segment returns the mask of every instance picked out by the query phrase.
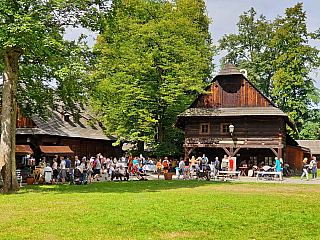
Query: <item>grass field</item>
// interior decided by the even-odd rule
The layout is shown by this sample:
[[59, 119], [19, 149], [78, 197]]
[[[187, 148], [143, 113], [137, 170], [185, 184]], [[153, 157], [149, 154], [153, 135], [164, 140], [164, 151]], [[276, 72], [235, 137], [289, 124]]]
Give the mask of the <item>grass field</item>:
[[320, 187], [315, 185], [261, 184], [255, 183], [249, 184], [237, 183], [194, 181], [156, 181], [140, 182], [113, 182], [95, 183], [90, 186], [76, 186], [64, 185], [44, 186], [36, 185], [23, 188], [17, 195], [0, 195], [0, 239], [170, 239], [320, 239], [320, 216], [319, 211]]

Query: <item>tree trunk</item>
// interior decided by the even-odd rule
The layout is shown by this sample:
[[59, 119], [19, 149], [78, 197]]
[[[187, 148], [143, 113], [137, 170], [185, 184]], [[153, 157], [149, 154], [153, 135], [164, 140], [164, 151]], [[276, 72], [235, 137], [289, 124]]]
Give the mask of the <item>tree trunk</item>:
[[3, 192], [7, 192], [14, 191], [19, 189], [19, 187], [16, 176], [15, 148], [16, 136], [16, 128], [17, 106], [17, 94], [18, 72], [18, 62], [20, 53], [20, 49], [13, 47], [7, 47], [4, 56], [4, 69], [3, 84], [2, 93], [1, 132], [1, 136], [0, 167], [2, 176], [4, 181]]
[[159, 123], [158, 126], [158, 142], [163, 142], [164, 140], [164, 128], [162, 123]]
[[137, 145], [138, 151], [141, 155], [144, 151], [144, 141], [138, 141]]

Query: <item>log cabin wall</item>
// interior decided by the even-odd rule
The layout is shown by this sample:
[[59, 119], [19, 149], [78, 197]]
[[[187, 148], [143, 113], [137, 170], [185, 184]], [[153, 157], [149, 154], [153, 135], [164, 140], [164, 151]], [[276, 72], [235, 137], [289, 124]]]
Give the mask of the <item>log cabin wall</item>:
[[293, 170], [303, 171], [302, 170], [302, 162], [304, 158], [304, 157], [308, 157], [310, 160], [310, 154], [297, 147], [287, 146], [286, 149], [286, 163], [288, 163]]
[[[279, 145], [281, 142], [285, 147], [286, 139], [286, 135], [285, 122], [283, 118], [270, 116], [266, 117], [260, 117], [249, 116], [245, 117], [208, 117], [191, 117], [185, 120], [185, 133], [186, 143], [214, 143], [215, 141], [230, 140], [246, 141], [247, 144], [262, 144], [262, 142], [266, 145]], [[233, 124], [235, 128], [232, 140], [230, 133], [221, 133], [221, 123]], [[200, 134], [200, 124], [210, 123], [209, 133], [205, 135]]]
[[201, 108], [240, 107], [269, 107], [273, 106], [270, 101], [269, 101], [261, 94], [259, 90], [254, 87], [243, 75], [232, 75], [228, 76], [216, 76], [215, 80], [211, 86], [206, 89], [206, 91], [211, 93], [202, 94], [191, 106], [191, 108]]

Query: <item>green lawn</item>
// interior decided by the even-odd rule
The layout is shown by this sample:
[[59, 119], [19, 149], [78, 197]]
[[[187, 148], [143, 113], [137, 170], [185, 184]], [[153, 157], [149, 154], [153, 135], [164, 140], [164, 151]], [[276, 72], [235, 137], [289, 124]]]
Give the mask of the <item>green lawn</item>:
[[320, 233], [320, 215], [318, 211], [320, 198], [320, 185], [299, 185], [254, 183], [250, 184], [240, 183], [193, 181], [156, 181], [136, 182], [107, 182], [84, 186], [57, 185], [53, 186], [40, 186], [36, 185], [23, 188], [17, 195], [0, 195], [0, 239], [171, 239], [319, 239]]
[[[299, 175], [298, 175], [290, 177], [290, 178], [299, 179], [301, 178], [302, 173]], [[320, 178], [320, 169], [318, 169], [317, 172], [317, 178]], [[310, 172], [308, 175], [309, 179], [312, 179], [312, 175]], [[306, 179], [305, 175], [303, 179], [305, 180]]]

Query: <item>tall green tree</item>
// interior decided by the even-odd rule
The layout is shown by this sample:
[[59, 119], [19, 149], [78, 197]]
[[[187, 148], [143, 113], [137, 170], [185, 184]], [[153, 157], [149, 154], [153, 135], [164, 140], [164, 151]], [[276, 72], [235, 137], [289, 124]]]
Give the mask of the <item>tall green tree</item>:
[[310, 73], [319, 67], [319, 50], [315, 47], [308, 45], [311, 38], [319, 40], [319, 34], [308, 32], [306, 24], [306, 13], [300, 3], [291, 8], [287, 8], [284, 17], [277, 17], [274, 21], [269, 21], [262, 15], [256, 19], [256, 13], [253, 8], [249, 11], [240, 16], [240, 20], [238, 24], [239, 34], [226, 35], [219, 41], [221, 50], [227, 50], [229, 55], [221, 60], [224, 63], [229, 60], [233, 62], [240, 68], [246, 68], [250, 79], [285, 112], [286, 112], [297, 125], [299, 130], [303, 129], [303, 124], [308, 117], [310, 107], [319, 102], [319, 91], [314, 85], [314, 80], [310, 77]]
[[98, 115], [98, 119], [105, 125], [107, 134], [115, 134], [123, 139], [135, 142], [145, 142], [154, 143], [158, 149], [166, 149], [162, 154], [178, 154], [180, 150], [175, 146], [181, 136], [178, 131], [172, 128], [177, 115], [189, 105], [195, 97], [196, 93], [201, 91], [212, 70], [211, 64], [214, 51], [212, 47], [210, 35], [208, 31], [209, 19], [206, 13], [206, 7], [203, 0], [181, 0], [177, 1], [155, 0], [138, 0], [124, 1], [126, 0], [113, 1], [112, 10], [106, 19], [104, 32], [100, 35], [94, 49], [98, 59], [92, 77], [92, 87], [89, 93], [93, 109]]
[[75, 27], [82, 26], [97, 30], [100, 24], [96, 24], [99, 19], [99, 6], [103, 5], [107, 8], [106, 1], [92, 0], [75, 0], [71, 1], [63, 0], [6, 0], [0, 2], [0, 49], [2, 60], [0, 64], [3, 71], [2, 102], [0, 167], [4, 182], [3, 192], [19, 189], [15, 174], [15, 133], [18, 101], [22, 112], [31, 115], [38, 112], [44, 116], [46, 115], [46, 106], [54, 107], [54, 102], [62, 101], [72, 108], [75, 104], [72, 100], [77, 95], [75, 88], [78, 84], [82, 65], [70, 64], [70, 61], [82, 58], [79, 53], [81, 46], [75, 42], [64, 41], [63, 36], [67, 27]]

